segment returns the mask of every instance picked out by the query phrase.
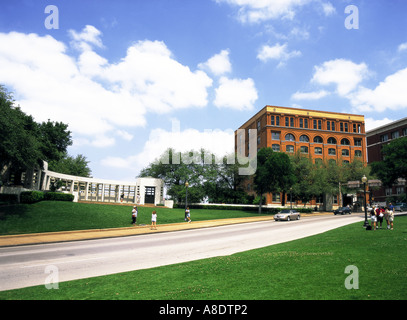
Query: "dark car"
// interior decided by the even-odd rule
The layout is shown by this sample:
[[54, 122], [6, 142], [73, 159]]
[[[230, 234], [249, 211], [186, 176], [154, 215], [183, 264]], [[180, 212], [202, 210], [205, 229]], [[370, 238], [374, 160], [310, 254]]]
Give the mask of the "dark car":
[[333, 211], [334, 215], [340, 214], [344, 215], [345, 214], [351, 214], [351, 209], [348, 207], [339, 207], [337, 210]]

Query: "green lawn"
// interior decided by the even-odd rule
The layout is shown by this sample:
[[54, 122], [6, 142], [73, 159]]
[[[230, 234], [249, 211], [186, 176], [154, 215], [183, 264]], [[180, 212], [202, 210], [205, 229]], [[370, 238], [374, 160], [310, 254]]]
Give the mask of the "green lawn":
[[[385, 305], [387, 300], [405, 300], [407, 296], [407, 217], [395, 217], [395, 231], [386, 230], [364, 231], [361, 222], [307, 238], [223, 257], [212, 258], [174, 265], [67, 282], [59, 284], [59, 289], [47, 290], [44, 285], [0, 293], [0, 299], [115, 299], [138, 300], [162, 299], [167, 300], [191, 300], [195, 299], [206, 300], [255, 300], [259, 299], [296, 300], [381, 300]], [[358, 267], [359, 289], [348, 290], [345, 286], [345, 280], [350, 274], [345, 274], [345, 268], [350, 265]]]
[[[4, 235], [58, 231], [79, 230], [108, 228], [131, 227], [131, 205], [112, 205], [80, 203], [48, 201], [43, 201], [33, 204], [23, 204], [5, 207], [0, 207], [0, 235]], [[137, 224], [151, 224], [151, 214], [152, 210], [157, 210], [157, 224], [179, 223], [184, 221], [184, 209], [170, 209], [163, 207], [152, 208], [148, 207], [138, 207], [138, 213]], [[254, 216], [258, 215], [257, 213], [238, 210], [213, 210], [197, 209], [191, 211], [191, 220], [205, 220], [242, 217]]]

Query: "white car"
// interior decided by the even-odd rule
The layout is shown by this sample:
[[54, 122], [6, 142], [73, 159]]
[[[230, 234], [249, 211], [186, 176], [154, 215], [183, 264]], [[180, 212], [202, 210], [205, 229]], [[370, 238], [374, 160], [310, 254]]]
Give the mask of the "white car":
[[295, 220], [299, 220], [300, 218], [300, 213], [295, 210], [289, 209], [286, 209], [282, 210], [277, 214], [274, 215], [274, 220], [277, 221], [285, 220], [288, 221]]

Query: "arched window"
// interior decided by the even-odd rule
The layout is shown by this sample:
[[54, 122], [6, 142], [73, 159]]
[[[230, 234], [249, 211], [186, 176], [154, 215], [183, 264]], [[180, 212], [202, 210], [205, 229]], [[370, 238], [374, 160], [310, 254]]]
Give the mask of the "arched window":
[[335, 138], [331, 137], [329, 139], [328, 137], [327, 143], [330, 144], [336, 144], [337, 142]]
[[341, 145], [350, 145], [350, 141], [347, 139], [345, 138], [341, 140]]
[[323, 141], [322, 137], [318, 136], [317, 135], [314, 139], [314, 143], [323, 143]]
[[307, 142], [308, 144], [309, 140], [308, 136], [304, 135], [301, 135], [299, 140], [301, 141], [299, 142]]
[[295, 141], [295, 138], [293, 134], [288, 134], [285, 136], [285, 140], [288, 141]]

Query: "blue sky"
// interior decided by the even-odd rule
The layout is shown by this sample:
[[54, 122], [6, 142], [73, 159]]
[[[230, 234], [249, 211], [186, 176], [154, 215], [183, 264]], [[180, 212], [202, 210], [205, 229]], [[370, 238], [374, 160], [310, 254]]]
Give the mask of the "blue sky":
[[[84, 154], [89, 161], [93, 176], [99, 178], [132, 181], [142, 168], [148, 165], [170, 146], [182, 151], [204, 147], [214, 153], [223, 154], [233, 150], [233, 132], [265, 105], [271, 105], [360, 114], [365, 115], [366, 127], [370, 129], [407, 116], [407, 3], [403, 0], [354, 0], [161, 0], [111, 1], [43, 0], [0, 1], [0, 82], [13, 92], [16, 101], [25, 112], [34, 116], [37, 121], [62, 121], [69, 124], [74, 144], [68, 150], [71, 155]], [[44, 11], [48, 5], [55, 5], [58, 11]]]

